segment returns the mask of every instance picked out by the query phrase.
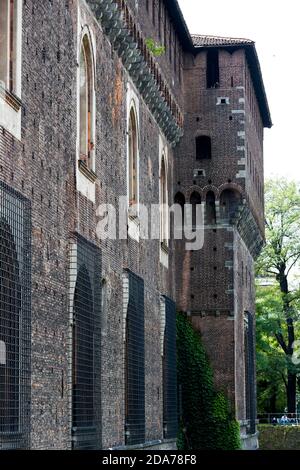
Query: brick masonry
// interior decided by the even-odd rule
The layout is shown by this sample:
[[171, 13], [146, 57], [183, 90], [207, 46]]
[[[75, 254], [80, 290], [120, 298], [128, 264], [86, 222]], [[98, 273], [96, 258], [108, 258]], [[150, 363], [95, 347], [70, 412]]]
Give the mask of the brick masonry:
[[[119, 197], [126, 195], [127, 86], [131, 79], [85, 0], [49, 1], [24, 0], [22, 32], [22, 141], [16, 140], [5, 128], [0, 128], [0, 178], [32, 201], [32, 422], [31, 445], [33, 449], [71, 449], [70, 358], [71, 334], [69, 300], [70, 281], [69, 277], [70, 257], [76, 232], [98, 246], [102, 253], [102, 374], [101, 378], [102, 426], [102, 448], [124, 446], [124, 352], [123, 271], [128, 268], [145, 280], [146, 442], [163, 441], [163, 409], [161, 346], [161, 294], [176, 299], [179, 308], [192, 314], [192, 321], [200, 330], [215, 369], [216, 383], [228, 391], [240, 420], [244, 418], [245, 408], [242, 319], [244, 310], [254, 310], [254, 280], [252, 255], [235, 227], [206, 227], [204, 248], [199, 252], [185, 252], [179, 242], [170, 242], [169, 270], [160, 263], [160, 241], [99, 240], [96, 233], [97, 219], [96, 208], [102, 203], [116, 204]], [[262, 168], [262, 127], [249, 74], [242, 48], [232, 54], [220, 51], [221, 84], [219, 89], [205, 90], [205, 51], [194, 56], [184, 51], [177, 34], [172, 34], [171, 60], [169, 50], [157, 60], [179, 106], [185, 110], [185, 136], [175, 150], [168, 144], [168, 167], [169, 201], [179, 190], [188, 198], [194, 188], [198, 190], [204, 202], [208, 190], [214, 191], [218, 202], [222, 190], [228, 187], [237, 188], [263, 234]], [[96, 66], [96, 125], [97, 133], [95, 149], [96, 199], [94, 203], [77, 191], [76, 182], [77, 150], [77, 75], [78, 65], [77, 44], [83, 22], [87, 25], [95, 42]], [[140, 201], [148, 206], [159, 203], [159, 138], [162, 132], [139, 94]], [[164, 42], [144, 3], [130, 0], [128, 4], [145, 36]], [[211, 161], [196, 162], [194, 140], [199, 132], [211, 135], [213, 157]], [[194, 170], [201, 164], [206, 176], [194, 178]], [[220, 96], [229, 97], [229, 103], [217, 105]], [[241, 262], [245, 268], [244, 285], [241, 280]], [[229, 86], [233, 75], [234, 87]], [[166, 443], [171, 449], [175, 443]]]

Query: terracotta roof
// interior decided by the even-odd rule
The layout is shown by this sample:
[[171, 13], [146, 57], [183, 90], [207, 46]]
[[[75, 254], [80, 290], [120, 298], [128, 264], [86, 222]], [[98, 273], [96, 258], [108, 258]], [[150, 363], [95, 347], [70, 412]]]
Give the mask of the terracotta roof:
[[195, 35], [193, 34], [191, 35], [194, 47], [208, 47], [233, 46], [254, 45], [254, 43], [251, 39], [239, 38], [225, 37], [206, 35]]

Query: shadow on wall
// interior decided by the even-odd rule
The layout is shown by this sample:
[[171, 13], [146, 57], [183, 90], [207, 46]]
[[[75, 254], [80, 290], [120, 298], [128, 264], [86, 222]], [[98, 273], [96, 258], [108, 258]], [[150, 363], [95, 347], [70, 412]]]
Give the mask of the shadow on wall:
[[220, 221], [223, 223], [231, 223], [237, 214], [238, 210], [242, 203], [242, 199], [241, 195], [238, 191], [231, 189], [226, 189], [221, 193], [220, 200]]

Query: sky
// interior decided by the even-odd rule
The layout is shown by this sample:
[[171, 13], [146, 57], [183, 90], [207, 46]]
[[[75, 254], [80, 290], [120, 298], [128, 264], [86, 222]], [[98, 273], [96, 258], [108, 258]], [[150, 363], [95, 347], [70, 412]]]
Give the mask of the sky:
[[265, 178], [282, 176], [300, 181], [300, 146], [298, 142], [300, 135], [300, 88], [298, 84], [300, 80], [300, 29], [299, 0], [231, 0], [178, 0], [191, 33], [238, 37], [251, 39], [255, 41], [260, 61], [273, 124], [272, 129], [265, 129], [264, 153], [265, 159]]

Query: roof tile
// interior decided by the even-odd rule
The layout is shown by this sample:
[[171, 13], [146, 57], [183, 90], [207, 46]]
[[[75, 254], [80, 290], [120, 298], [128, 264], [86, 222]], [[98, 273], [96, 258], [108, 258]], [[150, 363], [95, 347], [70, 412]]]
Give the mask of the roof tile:
[[239, 38], [225, 37], [206, 35], [194, 35], [193, 33], [192, 37], [193, 43], [195, 47], [208, 47], [219, 46], [250, 45], [254, 45], [254, 41], [250, 40], [251, 39]]

